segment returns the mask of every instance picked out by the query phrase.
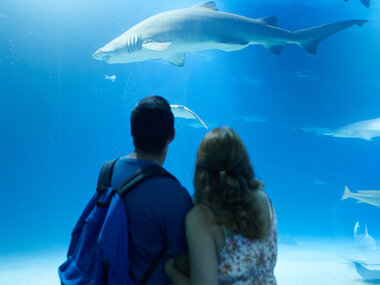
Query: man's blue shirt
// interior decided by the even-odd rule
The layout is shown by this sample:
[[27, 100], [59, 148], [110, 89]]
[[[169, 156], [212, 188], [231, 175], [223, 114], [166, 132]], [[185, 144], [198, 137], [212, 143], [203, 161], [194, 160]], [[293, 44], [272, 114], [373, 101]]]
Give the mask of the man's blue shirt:
[[[154, 260], [165, 245], [169, 246], [167, 252], [155, 270], [148, 283], [153, 284], [168, 284], [170, 283], [164, 273], [164, 263], [172, 256], [179, 256], [187, 253], [187, 245], [186, 241], [184, 220], [187, 213], [192, 208], [192, 201], [188, 191], [176, 181], [168, 177], [158, 176], [149, 179], [138, 185], [128, 194], [123, 198], [125, 202], [128, 219], [129, 237], [129, 255], [131, 262], [131, 272], [136, 281], [140, 281]], [[134, 159], [122, 158], [116, 164], [113, 171], [111, 186], [116, 187], [139, 168], [151, 164], [155, 164], [154, 162]]]

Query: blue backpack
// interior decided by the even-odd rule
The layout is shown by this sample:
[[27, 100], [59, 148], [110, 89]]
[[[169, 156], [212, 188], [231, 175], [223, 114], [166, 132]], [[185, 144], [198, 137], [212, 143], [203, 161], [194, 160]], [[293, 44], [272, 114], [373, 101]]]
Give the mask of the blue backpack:
[[130, 262], [128, 254], [128, 222], [125, 204], [122, 198], [128, 193], [138, 184], [152, 177], [159, 176], [166, 176], [175, 180], [177, 179], [157, 164], [151, 164], [139, 169], [115, 188], [110, 187], [112, 175], [112, 171], [117, 159], [105, 164], [100, 173], [96, 192], [87, 205], [80, 217], [72, 233], [72, 237], [69, 248], [66, 261], [59, 267], [58, 272], [62, 285], [93, 284], [146, 284], [167, 249], [166, 244], [162, 249], [149, 268], [141, 280], [134, 280], [130, 272]]

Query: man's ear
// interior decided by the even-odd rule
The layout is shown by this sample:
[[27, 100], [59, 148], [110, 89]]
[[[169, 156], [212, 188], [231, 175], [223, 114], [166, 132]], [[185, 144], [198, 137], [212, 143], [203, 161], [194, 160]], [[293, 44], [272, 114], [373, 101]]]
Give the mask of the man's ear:
[[169, 143], [173, 141], [175, 137], [175, 130], [173, 127], [172, 135], [169, 137], [168, 142]]

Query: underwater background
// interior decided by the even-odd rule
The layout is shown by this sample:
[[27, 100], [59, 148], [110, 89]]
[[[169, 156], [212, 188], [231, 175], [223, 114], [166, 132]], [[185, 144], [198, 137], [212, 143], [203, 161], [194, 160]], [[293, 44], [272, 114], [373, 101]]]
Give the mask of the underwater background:
[[[259, 44], [236, 52], [211, 50], [186, 54], [185, 65], [181, 68], [161, 60], [122, 64], [110, 64], [94, 60], [91, 56], [95, 51], [140, 21], [160, 12], [197, 5], [200, 1], [99, 0], [95, 1], [1, 0], [0, 5], [0, 135], [0, 231], [0, 256], [25, 252], [68, 247], [73, 227], [85, 205], [95, 190], [98, 173], [104, 162], [127, 154], [133, 150], [129, 122], [131, 109], [143, 97], [153, 94], [164, 96], [171, 104], [184, 105], [197, 113], [210, 128], [227, 125], [235, 129], [242, 138], [248, 150], [257, 178], [262, 180], [277, 212], [279, 240], [322, 239], [333, 242], [344, 239], [353, 240], [353, 229], [356, 221], [360, 222], [362, 232], [366, 224], [371, 236], [380, 241], [380, 208], [367, 204], [357, 204], [355, 199], [341, 200], [345, 185], [352, 190], [380, 190], [380, 139], [342, 138], [322, 135], [324, 129], [335, 130], [352, 123], [380, 117], [380, 2], [375, 0], [367, 9], [358, 0], [310, 1], [254, 1], [230, 0], [216, 1], [219, 10], [255, 18], [278, 16], [278, 26], [291, 31], [349, 19], [365, 19], [369, 21], [362, 27], [354, 26], [330, 36], [319, 44], [317, 55], [311, 55], [294, 44], [285, 45], [280, 55], [275, 55]], [[195, 121], [176, 117], [176, 137], [170, 147], [164, 166], [176, 176], [191, 194], [196, 150], [207, 130]], [[105, 79], [105, 75], [116, 75], [115, 82]]]

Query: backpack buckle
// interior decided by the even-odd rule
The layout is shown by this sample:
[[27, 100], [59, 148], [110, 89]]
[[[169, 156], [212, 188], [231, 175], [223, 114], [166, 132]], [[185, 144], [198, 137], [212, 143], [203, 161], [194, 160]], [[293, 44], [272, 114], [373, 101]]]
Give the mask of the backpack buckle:
[[97, 196], [95, 200], [98, 207], [105, 207], [109, 205], [115, 192], [116, 191], [112, 189], [114, 188], [108, 187], [101, 187], [97, 193]]

